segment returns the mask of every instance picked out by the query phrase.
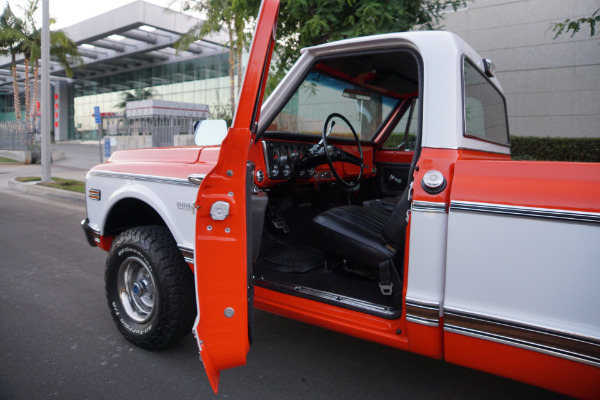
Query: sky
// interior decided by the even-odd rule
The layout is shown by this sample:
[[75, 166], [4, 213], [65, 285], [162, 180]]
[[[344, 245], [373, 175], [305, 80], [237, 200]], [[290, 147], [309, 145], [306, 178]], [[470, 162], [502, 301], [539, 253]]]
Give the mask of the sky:
[[[122, 6], [133, 2], [136, 0], [53, 0], [49, 0], [49, 5], [50, 17], [56, 19], [56, 23], [52, 25], [52, 29], [61, 29]], [[21, 8], [27, 5], [28, 0], [9, 0], [8, 2], [16, 15], [22, 15]], [[167, 7], [171, 0], [145, 0], [146, 2], [163, 7]], [[41, 27], [41, 20], [42, 0], [39, 3], [38, 15], [36, 19], [39, 27]], [[0, 0], [3, 9], [7, 2], [6, 0]], [[177, 4], [172, 8], [178, 9]]]

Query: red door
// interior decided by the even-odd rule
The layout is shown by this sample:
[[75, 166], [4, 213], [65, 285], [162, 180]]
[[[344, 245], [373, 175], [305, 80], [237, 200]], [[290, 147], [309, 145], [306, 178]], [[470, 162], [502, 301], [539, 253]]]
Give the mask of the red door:
[[246, 189], [248, 151], [250, 147], [254, 128], [257, 124], [275, 38], [275, 30], [280, 0], [263, 0], [259, 13], [259, 18], [251, 48], [250, 57], [232, 126], [222, 144], [218, 162], [214, 168], [202, 181], [196, 202], [195, 272], [198, 315], [194, 328], [202, 359], [213, 390], [217, 392], [221, 370], [244, 365], [250, 344], [248, 326], [252, 289], [248, 277], [248, 244], [247, 240]]

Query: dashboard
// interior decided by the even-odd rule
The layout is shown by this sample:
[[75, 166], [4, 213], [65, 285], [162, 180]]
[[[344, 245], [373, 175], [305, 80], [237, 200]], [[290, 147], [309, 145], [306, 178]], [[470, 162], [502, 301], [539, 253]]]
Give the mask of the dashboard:
[[297, 178], [304, 179], [312, 177], [315, 173], [314, 168], [302, 167], [303, 161], [308, 158], [310, 150], [317, 145], [291, 142], [269, 141], [262, 141], [265, 158], [267, 175], [270, 180], [288, 180], [292, 178]]
[[[323, 181], [334, 180], [333, 175], [326, 160], [323, 147], [314, 143], [274, 140], [263, 140], [261, 144], [264, 161], [264, 170], [257, 165], [256, 181], [261, 186], [289, 181], [308, 181], [312, 180]], [[328, 152], [335, 164], [337, 172], [348, 177], [358, 176], [360, 168], [349, 162], [348, 157], [359, 161], [357, 146], [353, 143], [337, 144], [333, 146], [328, 146]], [[371, 176], [372, 154], [371, 147], [367, 145], [362, 145], [364, 161], [363, 177]]]

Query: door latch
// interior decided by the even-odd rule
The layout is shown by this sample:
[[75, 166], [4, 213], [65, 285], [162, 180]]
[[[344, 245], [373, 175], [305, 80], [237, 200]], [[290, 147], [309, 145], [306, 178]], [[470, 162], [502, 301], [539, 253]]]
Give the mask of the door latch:
[[224, 201], [216, 201], [216, 202], [212, 204], [210, 212], [210, 214], [213, 220], [221, 221], [226, 219], [227, 218], [229, 214], [229, 210], [230, 206], [228, 202]]

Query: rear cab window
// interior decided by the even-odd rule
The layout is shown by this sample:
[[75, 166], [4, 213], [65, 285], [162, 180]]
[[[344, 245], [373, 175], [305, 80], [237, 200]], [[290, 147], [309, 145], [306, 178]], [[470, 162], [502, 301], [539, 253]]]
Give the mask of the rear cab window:
[[510, 146], [510, 139], [507, 118], [505, 99], [501, 93], [485, 75], [468, 59], [464, 57], [463, 66], [463, 71], [464, 75], [463, 84], [463, 88], [464, 136], [504, 145]]

